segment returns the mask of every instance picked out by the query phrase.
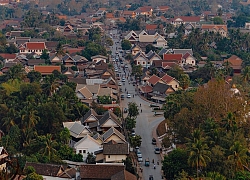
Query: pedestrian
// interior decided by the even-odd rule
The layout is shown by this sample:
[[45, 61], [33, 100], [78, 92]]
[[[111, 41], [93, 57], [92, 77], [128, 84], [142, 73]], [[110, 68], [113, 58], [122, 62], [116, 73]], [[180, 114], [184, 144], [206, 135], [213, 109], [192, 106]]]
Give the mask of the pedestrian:
[[142, 110], [141, 108], [141, 112], [142, 114]]
[[141, 104], [140, 102], [140, 106], [141, 108]]
[[154, 165], [154, 169], [156, 169], [155, 163]]
[[134, 99], [134, 94], [133, 97]]
[[154, 163], [154, 159], [152, 159], [152, 163]]

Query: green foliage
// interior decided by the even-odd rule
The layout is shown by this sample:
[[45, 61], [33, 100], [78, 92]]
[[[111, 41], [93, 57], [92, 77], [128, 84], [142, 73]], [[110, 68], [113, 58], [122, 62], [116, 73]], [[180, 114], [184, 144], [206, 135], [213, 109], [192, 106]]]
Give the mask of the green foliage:
[[134, 102], [129, 102], [128, 105], [128, 116], [131, 118], [136, 118], [139, 114], [139, 110], [138, 105]]
[[177, 175], [183, 171], [190, 172], [190, 168], [187, 164], [188, 158], [188, 153], [184, 150], [180, 149], [176, 149], [174, 150], [166, 156], [164, 156], [164, 159], [162, 163], [162, 169], [166, 178], [166, 179], [173, 180], [174, 180]]
[[104, 96], [98, 96], [98, 102], [101, 104], [111, 104], [112, 102], [112, 100], [110, 96], [102, 95]]
[[123, 161], [124, 165], [125, 165], [125, 169], [129, 172], [133, 174], [137, 174], [136, 173], [135, 167], [133, 167], [132, 159], [129, 157], [127, 157], [126, 160]]
[[130, 50], [132, 46], [129, 40], [124, 40], [126, 39], [122, 40], [122, 43], [121, 44], [122, 50]]
[[140, 147], [141, 145], [142, 139], [140, 135], [134, 135], [136, 136], [131, 137], [133, 136], [130, 136], [130, 141], [131, 147], [135, 148], [136, 147]]
[[214, 24], [220, 24], [218, 25], [224, 24], [224, 23], [221, 17], [214, 17], [213, 20]]
[[91, 57], [97, 55], [101, 55], [105, 56], [107, 55], [107, 51], [106, 51], [105, 47], [97, 43], [93, 42], [88, 42], [84, 50], [83, 50], [81, 55], [85, 57], [89, 60], [91, 60]]
[[151, 45], [153, 44], [148, 44], [146, 47], [146, 52], [145, 50], [146, 55], [148, 52], [152, 50], [153, 51], [157, 50], [156, 49], [155, 46]]
[[40, 72], [36, 71], [30, 71], [27, 75], [27, 76], [32, 84], [32, 82], [39, 82], [41, 80], [42, 76]]
[[113, 112], [117, 117], [121, 117], [122, 113], [121, 114], [121, 109], [119, 107], [115, 107], [117, 108], [114, 108]]
[[31, 173], [26, 176], [27, 177], [23, 179], [25, 180], [43, 180], [43, 177], [42, 176], [37, 174], [34, 172]]
[[125, 120], [126, 122], [126, 129], [130, 131], [134, 128], [136, 127], [136, 119], [132, 117], [133, 118], [128, 117], [127, 116]]
[[89, 151], [86, 159], [87, 164], [95, 164], [96, 160], [95, 162], [95, 157], [93, 153], [89, 153]]

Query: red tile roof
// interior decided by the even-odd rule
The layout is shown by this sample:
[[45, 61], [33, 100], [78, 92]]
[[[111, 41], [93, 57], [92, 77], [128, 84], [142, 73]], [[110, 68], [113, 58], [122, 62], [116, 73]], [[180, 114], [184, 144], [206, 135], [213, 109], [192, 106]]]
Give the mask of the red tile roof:
[[169, 69], [174, 67], [179, 65], [175, 62], [170, 62], [166, 61], [168, 62], [164, 61], [162, 63], [162, 67], [165, 69], [169, 68]]
[[228, 61], [229, 62], [231, 66], [241, 66], [242, 64], [242, 59], [235, 55], [233, 55], [229, 58], [224, 60], [224, 62]]
[[114, 18], [114, 17], [113, 13], [106, 13], [105, 17], [108, 18]]
[[166, 74], [161, 78], [166, 84], [167, 82], [167, 84], [171, 82], [174, 78]]
[[177, 18], [178, 20], [178, 18], [183, 20], [185, 22], [200, 22], [200, 17], [198, 16], [178, 16], [172, 19], [174, 20], [175, 22]]
[[43, 75], [53, 74], [51, 73], [55, 70], [56, 70], [60, 72], [61, 72], [61, 66], [36, 66], [35, 64], [34, 69], [34, 70], [39, 72]]
[[123, 11], [123, 15], [131, 15], [131, 17], [134, 13], [134, 11]]
[[140, 91], [141, 89], [142, 93], [149, 93], [153, 91], [153, 90], [152, 86], [147, 85], [145, 86], [140, 86]]
[[152, 75], [148, 80], [149, 83], [153, 85], [155, 85], [160, 79], [161, 78], [155, 75]]
[[183, 57], [183, 59], [185, 59], [191, 55], [188, 53], [186, 53]]
[[46, 49], [45, 42], [27, 42], [26, 45], [26, 49], [33, 50], [42, 50]]
[[146, 30], [153, 30], [157, 29], [157, 26], [159, 25], [155, 24], [147, 24], [146, 26]]
[[169, 6], [158, 6], [159, 10], [164, 11], [168, 10], [169, 8]]
[[80, 177], [83, 179], [111, 179], [111, 175], [112, 176], [119, 172], [124, 170], [124, 165], [110, 165], [104, 164], [106, 165], [96, 164], [89, 164], [87, 165], [81, 165], [80, 168]]
[[4, 58], [5, 59], [15, 59], [16, 58], [16, 54], [2, 53], [0, 53], [0, 56]]
[[206, 24], [202, 24], [201, 29], [206, 30], [211, 29], [215, 29], [219, 30], [220, 29], [225, 29], [223, 30], [227, 31], [227, 25], [220, 25]]
[[182, 60], [182, 54], [163, 54], [163, 60], [178, 60], [178, 61]]

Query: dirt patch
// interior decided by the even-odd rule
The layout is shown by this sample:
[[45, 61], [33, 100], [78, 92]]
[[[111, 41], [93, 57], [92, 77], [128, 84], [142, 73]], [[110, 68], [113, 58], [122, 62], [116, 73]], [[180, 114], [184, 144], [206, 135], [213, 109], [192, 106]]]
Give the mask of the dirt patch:
[[163, 120], [158, 126], [156, 130], [157, 135], [160, 136], [164, 135], [166, 133], [166, 129], [165, 126], [166, 120]]

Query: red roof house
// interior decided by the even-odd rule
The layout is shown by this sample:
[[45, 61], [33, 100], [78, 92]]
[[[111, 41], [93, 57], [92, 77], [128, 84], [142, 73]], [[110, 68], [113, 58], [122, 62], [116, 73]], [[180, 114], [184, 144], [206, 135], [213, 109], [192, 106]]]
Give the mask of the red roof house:
[[148, 83], [153, 86], [160, 80], [160, 77], [156, 76], [157, 75], [153, 75], [148, 79]]
[[53, 71], [56, 70], [60, 72], [61, 72], [61, 66], [47, 66], [35, 65], [34, 68], [34, 70], [39, 72], [43, 75], [47, 75], [52, 74]]

